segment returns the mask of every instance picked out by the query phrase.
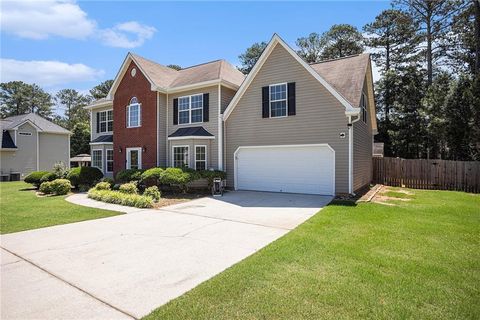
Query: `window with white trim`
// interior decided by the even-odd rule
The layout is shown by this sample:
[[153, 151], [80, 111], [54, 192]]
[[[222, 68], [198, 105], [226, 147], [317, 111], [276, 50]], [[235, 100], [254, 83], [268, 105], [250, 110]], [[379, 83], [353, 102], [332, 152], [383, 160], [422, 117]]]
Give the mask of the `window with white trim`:
[[106, 172], [113, 172], [113, 149], [107, 149], [106, 152]]
[[275, 84], [269, 86], [270, 104], [270, 117], [287, 117], [287, 83], [281, 84]]
[[103, 167], [102, 150], [93, 150], [92, 153], [92, 167], [95, 167], [101, 170], [103, 170]]
[[97, 117], [99, 117], [99, 131], [100, 133], [107, 132], [112, 132], [113, 130], [113, 110], [107, 110], [109, 111], [105, 111], [97, 112]]
[[136, 97], [133, 97], [130, 102], [129, 106], [127, 108], [127, 126], [128, 128], [141, 126], [141, 105], [138, 101]]
[[367, 101], [366, 96], [363, 92], [362, 94], [361, 105], [361, 113], [362, 121], [365, 123], [367, 123]]
[[206, 147], [205, 145], [196, 145], [195, 148], [195, 169], [198, 170], [206, 170], [207, 166]]
[[183, 124], [198, 123], [203, 122], [203, 94], [198, 94], [194, 95], [188, 96], [178, 98], [178, 123]]
[[187, 146], [173, 146], [173, 167], [188, 167], [189, 165], [189, 147]]

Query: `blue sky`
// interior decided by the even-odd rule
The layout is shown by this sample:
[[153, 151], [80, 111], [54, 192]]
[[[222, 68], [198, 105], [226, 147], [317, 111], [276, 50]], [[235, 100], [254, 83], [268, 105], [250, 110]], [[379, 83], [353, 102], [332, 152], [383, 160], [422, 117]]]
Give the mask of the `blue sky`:
[[151, 1], [145, 2], [115, 1], [63, 1], [50, 0], [39, 2], [2, 2], [1, 65], [1, 81], [22, 80], [28, 82], [35, 82], [51, 92], [64, 88], [73, 88], [84, 92], [104, 80], [114, 78], [127, 52], [131, 51], [162, 64], [178, 64], [184, 67], [221, 58], [238, 65], [238, 55], [254, 42], [268, 41], [275, 32], [293, 46], [297, 38], [313, 32], [321, 33], [329, 29], [333, 24], [348, 23], [361, 28], [383, 10], [391, 7], [388, 1], [318, 2], [165, 2]]

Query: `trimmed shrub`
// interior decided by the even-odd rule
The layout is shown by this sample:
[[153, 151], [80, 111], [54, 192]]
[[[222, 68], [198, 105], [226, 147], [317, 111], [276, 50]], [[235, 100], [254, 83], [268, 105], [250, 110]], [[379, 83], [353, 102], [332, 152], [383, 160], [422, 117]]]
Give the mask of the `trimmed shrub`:
[[39, 190], [41, 192], [45, 194], [51, 194], [52, 192], [51, 182], [50, 181], [46, 181], [42, 183], [41, 184]]
[[55, 174], [57, 173], [51, 172], [48, 173], [42, 176], [42, 178], [40, 180], [41, 183], [46, 182], [52, 181], [58, 178], [60, 178]]
[[71, 191], [72, 187], [72, 186], [69, 180], [65, 179], [57, 179], [50, 182], [51, 186], [51, 193], [57, 195], [63, 195], [67, 194]]
[[138, 194], [138, 189], [136, 185], [137, 184], [131, 183], [126, 183], [121, 185], [120, 184], [119, 191], [128, 194]]
[[67, 178], [75, 187], [79, 187], [81, 185], [92, 186], [103, 177], [103, 173], [97, 168], [93, 167], [75, 167], [68, 173]]
[[161, 184], [161, 180], [163, 176], [164, 172], [164, 169], [157, 167], [155, 167], [147, 170], [141, 174], [141, 181], [144, 185], [148, 187], [151, 186], [157, 186]]
[[56, 179], [52, 181], [47, 181], [43, 182], [40, 186], [40, 191], [45, 194], [64, 195], [71, 191], [72, 186], [69, 180], [65, 179]]
[[110, 187], [113, 187], [114, 183], [114, 180], [111, 178], [105, 177], [101, 179], [100, 182], [106, 182], [110, 184]]
[[48, 171], [36, 171], [32, 172], [24, 178], [24, 181], [27, 183], [33, 184], [37, 189], [40, 186], [41, 182], [41, 178], [45, 175], [49, 173]]
[[96, 184], [94, 188], [98, 190], [110, 190], [111, 188], [111, 187], [110, 183], [106, 182], [100, 182]]
[[125, 183], [133, 181], [137, 181], [141, 179], [141, 175], [145, 171], [141, 169], [126, 169], [128, 170], [123, 170], [117, 173], [116, 178], [116, 182]]
[[153, 207], [154, 202], [152, 198], [148, 196], [141, 195], [135, 194], [127, 194], [122, 192], [109, 190], [97, 190], [93, 187], [88, 193], [88, 197], [92, 199], [104, 202], [136, 207], [141, 208], [149, 208]]
[[161, 192], [159, 190], [157, 186], [152, 186], [147, 188], [146, 188], [143, 194], [144, 196], [148, 196], [152, 198], [154, 201], [158, 201], [159, 200], [161, 196]]
[[165, 169], [164, 172], [163, 176], [161, 180], [162, 183], [172, 185], [185, 186], [188, 182], [192, 181], [192, 177], [190, 173], [185, 171], [180, 168], [175, 168], [171, 167]]
[[212, 187], [214, 178], [221, 178], [222, 180], [226, 179], [226, 172], [218, 170], [202, 170], [204, 171], [200, 171], [200, 173], [201, 177], [207, 180], [208, 182], [209, 187]]

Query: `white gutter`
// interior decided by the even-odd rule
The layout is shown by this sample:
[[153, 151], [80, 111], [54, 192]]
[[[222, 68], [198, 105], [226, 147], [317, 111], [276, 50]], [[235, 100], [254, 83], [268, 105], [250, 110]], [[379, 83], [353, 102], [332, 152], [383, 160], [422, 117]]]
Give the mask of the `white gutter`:
[[359, 114], [358, 113], [356, 114], [357, 118], [356, 119], [352, 121], [352, 114], [347, 114], [348, 120], [348, 130], [349, 142], [348, 140], [349, 146], [348, 152], [349, 156], [349, 163], [348, 172], [349, 182], [348, 180], [349, 188], [349, 194], [354, 194], [353, 189], [353, 123], [357, 122], [360, 118]]

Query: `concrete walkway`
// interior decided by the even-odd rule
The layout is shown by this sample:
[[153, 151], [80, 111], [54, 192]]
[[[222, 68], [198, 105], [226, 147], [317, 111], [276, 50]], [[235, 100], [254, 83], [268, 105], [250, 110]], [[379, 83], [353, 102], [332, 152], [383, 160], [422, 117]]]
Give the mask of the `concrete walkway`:
[[1, 236], [1, 319], [110, 319], [141, 318], [157, 307], [179, 296], [277, 239], [313, 215], [330, 201], [331, 197], [253, 192], [231, 192], [220, 198], [203, 198], [157, 210], [135, 209], [108, 205], [88, 199], [85, 195], [74, 195], [67, 201], [130, 213], [118, 216], [10, 234]]

